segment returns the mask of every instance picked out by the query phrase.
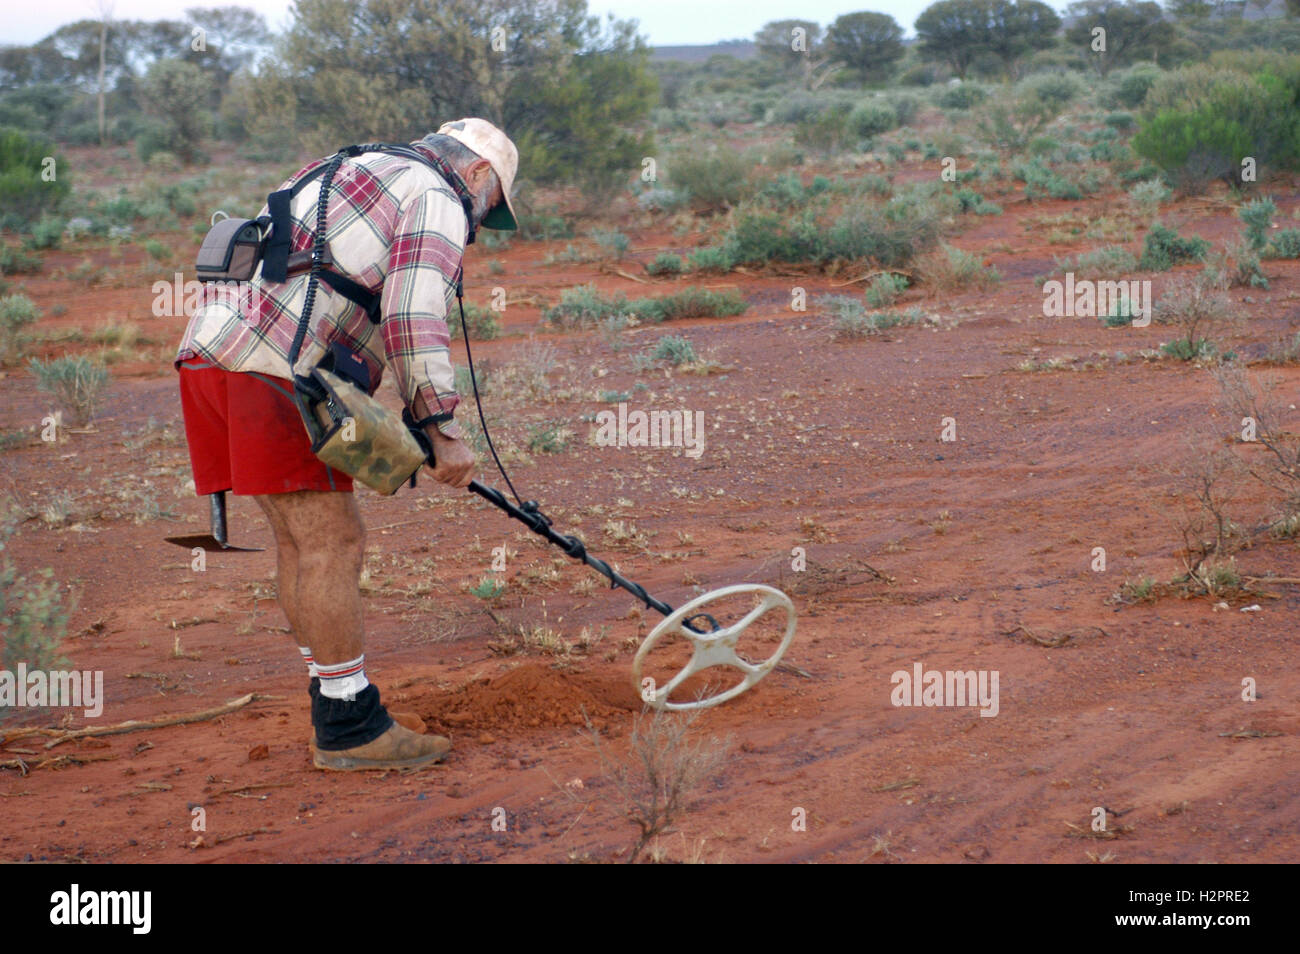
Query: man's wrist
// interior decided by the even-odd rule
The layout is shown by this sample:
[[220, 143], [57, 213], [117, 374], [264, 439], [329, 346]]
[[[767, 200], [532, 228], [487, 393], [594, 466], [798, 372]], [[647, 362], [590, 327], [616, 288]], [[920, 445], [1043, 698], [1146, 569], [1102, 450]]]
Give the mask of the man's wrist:
[[430, 424], [426, 429], [432, 438], [436, 439], [440, 438], [448, 440], [460, 440], [463, 434], [459, 424], [453, 420], [448, 421], [436, 424]]

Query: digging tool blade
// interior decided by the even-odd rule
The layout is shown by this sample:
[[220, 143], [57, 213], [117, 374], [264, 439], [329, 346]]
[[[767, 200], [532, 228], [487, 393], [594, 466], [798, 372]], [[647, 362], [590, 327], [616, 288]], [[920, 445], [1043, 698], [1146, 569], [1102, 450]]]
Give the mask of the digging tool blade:
[[210, 534], [198, 534], [165, 538], [167, 542], [190, 549], [197, 547], [207, 550], [216, 550], [236, 552], [262, 552], [263, 548], [238, 546], [230, 544], [227, 539], [225, 491], [210, 494], [210, 510], [211, 530]]

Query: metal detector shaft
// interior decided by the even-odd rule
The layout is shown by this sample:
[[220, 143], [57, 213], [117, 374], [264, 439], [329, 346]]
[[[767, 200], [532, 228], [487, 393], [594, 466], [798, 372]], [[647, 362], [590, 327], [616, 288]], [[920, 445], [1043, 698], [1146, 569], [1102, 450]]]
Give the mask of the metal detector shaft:
[[582, 541], [573, 536], [560, 534], [552, 529], [550, 518], [540, 512], [536, 501], [525, 501], [522, 507], [515, 506], [499, 491], [474, 480], [469, 484], [469, 489], [520, 522], [574, 559], [583, 562], [607, 578], [613, 587], [619, 587], [629, 592], [644, 603], [666, 617], [675, 612], [673, 607], [649, 595], [641, 585], [624, 577], [615, 571], [605, 562], [588, 553]]

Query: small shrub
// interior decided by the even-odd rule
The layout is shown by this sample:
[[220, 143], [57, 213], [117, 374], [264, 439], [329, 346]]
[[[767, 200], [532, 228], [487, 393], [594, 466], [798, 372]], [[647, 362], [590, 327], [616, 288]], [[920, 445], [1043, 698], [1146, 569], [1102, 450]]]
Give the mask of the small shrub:
[[1091, 250], [1056, 260], [1056, 271], [1063, 274], [1069, 272], [1075, 273], [1076, 278], [1107, 278], [1135, 270], [1138, 265], [1136, 257], [1127, 249], [1122, 246], [1109, 246]]
[[515, 234], [521, 241], [545, 241], [570, 238], [574, 235], [572, 227], [564, 217], [554, 214], [539, 212], [538, 214], [521, 217]]
[[590, 232], [590, 237], [599, 246], [614, 256], [615, 260], [621, 260], [630, 247], [630, 238], [625, 234], [617, 230], [595, 229]]
[[709, 154], [688, 154], [678, 157], [671, 163], [669, 175], [674, 188], [686, 195], [691, 206], [702, 212], [721, 211], [735, 206], [754, 191], [750, 177], [753, 164], [749, 158], [733, 150], [720, 150]]
[[853, 135], [863, 139], [870, 139], [875, 136], [893, 129], [899, 125], [899, 119], [896, 110], [885, 101], [866, 101], [853, 108], [846, 120], [848, 131]]
[[692, 270], [703, 272], [724, 273], [729, 271], [733, 268], [735, 263], [731, 253], [727, 247], [721, 246], [707, 246], [696, 249], [688, 255], [687, 262]]
[[505, 582], [496, 578], [486, 576], [481, 579], [479, 584], [469, 589], [470, 594], [486, 602], [491, 602], [497, 599], [506, 589]]
[[561, 422], [555, 421], [549, 421], [532, 426], [529, 430], [527, 444], [529, 451], [533, 453], [559, 453], [565, 450], [571, 441], [573, 436], [572, 431]]
[[946, 88], [939, 96], [937, 101], [939, 106], [946, 109], [961, 110], [967, 110], [985, 101], [988, 97], [988, 92], [982, 87], [969, 83], [963, 83], [959, 85]]
[[1265, 252], [1265, 258], [1300, 258], [1300, 229], [1289, 228], [1278, 231], [1272, 238]]
[[65, 356], [44, 362], [34, 358], [29, 361], [29, 366], [36, 378], [38, 390], [55, 398], [71, 424], [84, 426], [93, 420], [103, 390], [108, 381], [107, 369], [83, 357]]
[[1268, 243], [1273, 217], [1277, 210], [1275, 205], [1269, 198], [1259, 198], [1247, 203], [1237, 210], [1238, 216], [1244, 224], [1244, 236], [1251, 249], [1257, 252], [1262, 251]]
[[646, 268], [647, 273], [656, 276], [673, 276], [680, 275], [685, 270], [685, 266], [680, 256], [669, 253], [659, 253]]
[[28, 255], [18, 246], [0, 246], [0, 275], [7, 274], [34, 274], [40, 271], [42, 263], [38, 256]]
[[604, 297], [593, 284], [564, 288], [559, 302], [555, 306], [543, 309], [543, 319], [549, 323], [564, 328], [590, 327], [605, 319], [617, 314], [626, 314], [627, 308], [626, 299], [620, 295]]
[[[41, 570], [33, 577], [19, 573], [16, 565], [5, 550], [13, 528], [7, 525], [0, 529], [0, 553], [4, 554], [0, 567], [0, 627], [3, 631], [3, 646], [0, 652], [0, 668], [13, 674], [22, 662], [31, 670], [51, 670], [67, 663], [59, 650], [65, 636], [69, 614], [58, 583], [49, 568]], [[3, 705], [0, 709], [0, 720], [12, 710]]]
[[874, 308], [887, 307], [894, 304], [908, 287], [909, 283], [906, 277], [892, 273], [885, 273], [874, 278], [865, 293], [865, 300]]
[[48, 215], [42, 216], [32, 227], [31, 234], [24, 244], [33, 249], [54, 249], [59, 247], [65, 227], [65, 220], [60, 217]]
[[[55, 153], [53, 144], [40, 133], [26, 133], [18, 129], [0, 127], [0, 227], [23, 228], [46, 213], [57, 208], [70, 191], [66, 161]], [[47, 158], [53, 158], [57, 176], [49, 182], [43, 174], [48, 167]]]
[[19, 293], [7, 295], [0, 299], [0, 366], [4, 366], [20, 353], [22, 329], [39, 319], [40, 312], [32, 301], [25, 295]]
[[639, 193], [637, 199], [638, 206], [643, 210], [654, 213], [669, 213], [677, 211], [687, 205], [688, 197], [677, 190], [655, 187]]
[[1152, 178], [1138, 183], [1128, 190], [1128, 196], [1131, 202], [1144, 217], [1151, 218], [1158, 214], [1160, 205], [1171, 198], [1172, 193], [1161, 180]]
[[169, 247], [160, 241], [153, 239], [146, 239], [142, 244], [147, 254], [156, 261], [161, 263], [165, 263], [171, 259], [171, 251]]
[[748, 306], [737, 290], [718, 291], [689, 286], [678, 291], [663, 296], [630, 300], [627, 304], [627, 311], [646, 321], [654, 323], [670, 320], [705, 317], [727, 317], [742, 314]]
[[652, 360], [666, 360], [675, 366], [692, 363], [696, 360], [696, 354], [692, 345], [688, 339], [678, 336], [666, 336], [660, 339], [650, 356]]
[[1002, 278], [993, 266], [985, 266], [978, 255], [944, 244], [924, 260], [920, 269], [922, 282], [938, 291], [950, 291], [970, 288], [984, 290], [994, 287]]
[[1157, 222], [1152, 225], [1145, 238], [1143, 251], [1139, 264], [1140, 269], [1151, 271], [1162, 271], [1167, 270], [1178, 264], [1203, 261], [1211, 243], [1199, 237], [1182, 238], [1173, 230]]
[[1158, 67], [1148, 64], [1141, 64], [1128, 70], [1123, 74], [1117, 77], [1118, 81], [1111, 98], [1117, 105], [1133, 109], [1142, 106], [1150, 90], [1163, 71]]
[[1215, 355], [1216, 349], [1209, 339], [1210, 333], [1228, 323], [1233, 314], [1230, 303], [1217, 284], [1203, 276], [1181, 279], [1173, 284], [1157, 302], [1153, 317], [1156, 322], [1175, 325], [1182, 333], [1181, 337], [1166, 344], [1161, 350], [1182, 360], [1192, 360]]
[[[497, 313], [490, 308], [468, 303], [464, 305], [465, 315], [465, 324], [473, 340], [493, 340], [499, 337], [501, 329]], [[455, 311], [446, 317], [451, 340], [459, 339], [463, 334], [459, 312]]]

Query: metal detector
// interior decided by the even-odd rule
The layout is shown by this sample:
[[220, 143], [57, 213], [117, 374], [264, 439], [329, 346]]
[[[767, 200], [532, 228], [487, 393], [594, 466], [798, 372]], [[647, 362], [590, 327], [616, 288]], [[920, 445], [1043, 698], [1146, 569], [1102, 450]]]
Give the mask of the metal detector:
[[[500, 491], [473, 480], [468, 489], [522, 523], [570, 557], [591, 567], [609, 580], [612, 588], [622, 588], [665, 617], [641, 643], [633, 662], [633, 686], [647, 704], [657, 709], [678, 710], [703, 709], [730, 700], [754, 685], [778, 664], [796, 634], [796, 614], [790, 598], [775, 588], [759, 584], [732, 585], [705, 593], [676, 609], [651, 595], [639, 584], [622, 576], [604, 561], [588, 553], [581, 539], [554, 531], [551, 519], [539, 510], [536, 501], [522, 501], [516, 507]], [[784, 612], [784, 631], [777, 649], [766, 659], [756, 664], [737, 654], [736, 645], [743, 632], [776, 607]], [[652, 648], [664, 637], [683, 636], [692, 644], [692, 656], [686, 665], [661, 687], [642, 675], [643, 666]], [[744, 676], [735, 686], [686, 702], [671, 702], [668, 697], [692, 675], [717, 665], [738, 669]], [[703, 608], [712, 603], [748, 593], [761, 596], [756, 605], [739, 621], [723, 627]]]

